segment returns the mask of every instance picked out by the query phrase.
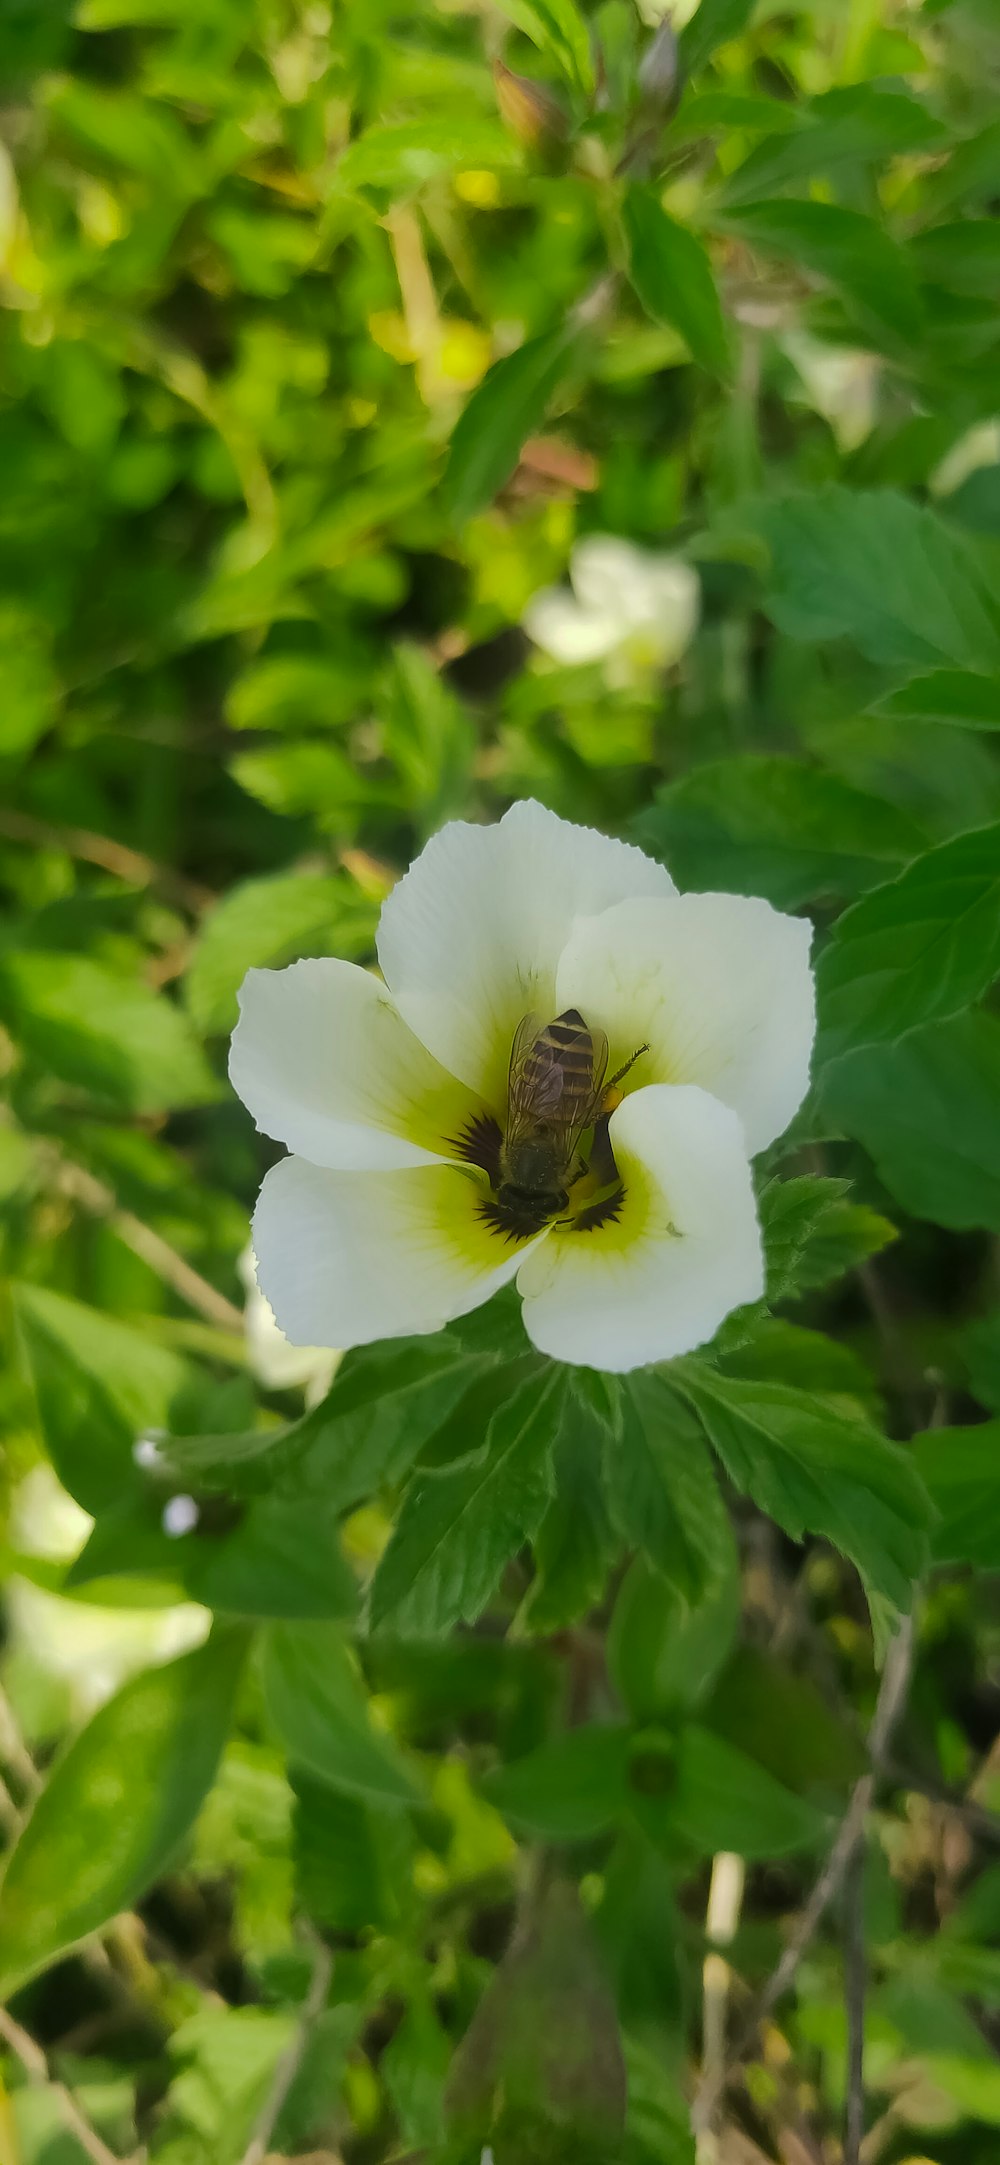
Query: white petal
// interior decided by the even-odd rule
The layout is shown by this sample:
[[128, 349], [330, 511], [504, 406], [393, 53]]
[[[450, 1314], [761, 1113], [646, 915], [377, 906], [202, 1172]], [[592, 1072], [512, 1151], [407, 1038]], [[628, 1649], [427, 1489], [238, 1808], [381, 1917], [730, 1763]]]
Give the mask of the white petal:
[[378, 936], [379, 962], [402, 1015], [438, 1059], [498, 1112], [503, 1108], [510, 1048], [517, 1024], [528, 1011], [547, 1020], [557, 1013], [556, 966], [577, 915], [603, 910], [627, 897], [670, 897], [675, 891], [668, 873], [635, 847], [562, 820], [534, 801], [515, 804], [493, 828], [454, 822], [439, 831], [391, 893], [383, 907]]
[[718, 894], [689, 894], [660, 901], [627, 901], [575, 926], [557, 972], [557, 1010], [577, 1006], [591, 1028], [600, 1027], [609, 1036], [611, 1071], [642, 1043], [650, 1046], [632, 1071], [633, 1088], [653, 1082], [693, 1083], [715, 1095], [741, 1115], [751, 1155], [782, 1133], [805, 1096], [815, 1024], [809, 923], [776, 911], [762, 899]]
[[282, 970], [251, 969], [240, 992], [241, 1017], [232, 1039], [229, 1073], [234, 1087], [262, 1131], [318, 1165], [353, 1169], [378, 1169], [425, 1164], [449, 1155], [449, 1142], [478, 1110], [477, 1104], [436, 1062], [403, 1021], [382, 983], [360, 967], [337, 960], [303, 960]]
[[592, 536], [579, 544], [573, 555], [572, 574], [574, 588], [585, 610], [595, 615], [602, 613], [618, 622], [618, 642], [640, 632], [647, 659], [665, 663], [679, 659], [696, 630], [700, 605], [700, 583], [696, 572], [681, 558], [673, 554], [646, 551], [614, 537]]
[[525, 1327], [538, 1349], [562, 1361], [620, 1372], [678, 1356], [707, 1341], [732, 1309], [761, 1297], [764, 1284], [763, 1257], [750, 1173], [740, 1121], [721, 1102], [693, 1087], [654, 1086], [634, 1092], [613, 1114], [609, 1128], [625, 1195], [619, 1219], [589, 1231], [555, 1231], [522, 1264], [518, 1273]]
[[610, 612], [586, 610], [565, 587], [539, 590], [529, 601], [522, 618], [523, 628], [534, 644], [557, 663], [572, 666], [601, 659], [613, 650], [622, 636], [623, 626], [616, 615]]
[[583, 610], [592, 613], [605, 612], [618, 618], [624, 627], [633, 621], [632, 608], [636, 581], [642, 578], [648, 555], [623, 538], [609, 535], [593, 534], [583, 538], [573, 549], [570, 573], [573, 589]]
[[431, 1332], [483, 1302], [514, 1276], [526, 1248], [510, 1244], [477, 1215], [484, 1188], [458, 1166], [436, 1165], [391, 1172], [342, 1173], [319, 1168], [290, 1156], [267, 1173], [252, 1224], [260, 1285], [290, 1343], [347, 1348], [387, 1337]]

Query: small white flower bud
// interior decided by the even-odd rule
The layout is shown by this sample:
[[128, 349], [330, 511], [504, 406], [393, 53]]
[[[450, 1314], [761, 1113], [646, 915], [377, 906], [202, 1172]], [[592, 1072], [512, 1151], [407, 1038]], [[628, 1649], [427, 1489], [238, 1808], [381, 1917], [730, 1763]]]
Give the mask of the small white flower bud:
[[199, 1506], [192, 1496], [185, 1494], [179, 1494], [170, 1499], [163, 1511], [161, 1522], [163, 1533], [172, 1538], [180, 1538], [192, 1531], [197, 1526], [200, 1516]]
[[163, 1432], [151, 1432], [139, 1436], [133, 1445], [132, 1456], [135, 1464], [145, 1470], [153, 1470], [162, 1466], [161, 1438]]

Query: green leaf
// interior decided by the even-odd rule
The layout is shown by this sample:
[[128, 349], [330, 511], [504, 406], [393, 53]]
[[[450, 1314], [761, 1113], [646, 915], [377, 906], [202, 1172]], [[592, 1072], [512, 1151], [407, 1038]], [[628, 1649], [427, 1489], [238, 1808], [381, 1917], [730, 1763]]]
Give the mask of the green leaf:
[[671, 1381], [693, 1408], [734, 1482], [797, 1541], [807, 1532], [828, 1539], [855, 1563], [867, 1581], [901, 1609], [909, 1608], [913, 1582], [923, 1566], [930, 1509], [926, 1494], [910, 1459], [867, 1422], [818, 1403], [811, 1394], [780, 1383], [746, 1381], [716, 1373], [693, 1361], [672, 1364]]
[[627, 2137], [624, 2155], [627, 2165], [697, 2165], [696, 2143], [691, 2127], [691, 2111], [682, 2072], [667, 2064], [661, 2045], [645, 2043], [640, 2035], [630, 2034], [625, 2039], [628, 2091]]
[[547, 2165], [612, 2165], [617, 2158], [625, 2116], [625, 2069], [614, 2003], [576, 1890], [561, 1880], [551, 1880], [493, 1976], [455, 2059], [446, 2097], [447, 2118], [463, 2155], [478, 2154], [488, 2139], [499, 2160], [545, 2160]]
[[762, 1315], [741, 1343], [721, 1349], [717, 1360], [724, 1373], [749, 1381], [786, 1383], [832, 1404], [836, 1410], [881, 1418], [881, 1404], [874, 1376], [851, 1346], [820, 1331], [809, 1330], [780, 1317]]
[[915, 1459], [938, 1515], [932, 1530], [932, 1556], [939, 1565], [968, 1563], [990, 1572], [1000, 1571], [1000, 1420], [992, 1420], [968, 1427], [934, 1429], [914, 1439]]
[[713, 1469], [695, 1423], [658, 1376], [630, 1376], [622, 1393], [622, 1435], [607, 1441], [605, 1468], [609, 1507], [622, 1537], [643, 1552], [681, 1598], [698, 1601], [729, 1567], [731, 1538], [728, 1520]]
[[755, 0], [700, 0], [695, 12], [685, 24], [679, 36], [679, 53], [681, 68], [685, 78], [697, 74], [718, 47], [738, 37], [747, 25], [754, 10]]
[[786, 910], [818, 897], [853, 895], [927, 846], [925, 834], [908, 816], [890, 805], [801, 760], [779, 755], [744, 754], [700, 766], [658, 792], [654, 807], [636, 821], [637, 839], [666, 863], [680, 886], [761, 895]]
[[588, 1613], [602, 1597], [615, 1551], [615, 1538], [605, 1501], [602, 1462], [605, 1428], [593, 1410], [574, 1393], [567, 1393], [553, 1455], [553, 1493], [532, 1546], [536, 1576], [525, 1605], [522, 1621], [533, 1634], [562, 1631]]
[[931, 282], [961, 293], [981, 294], [992, 300], [1000, 284], [1000, 237], [993, 219], [965, 219], [934, 226], [914, 236], [913, 250], [920, 273]]
[[666, 1806], [670, 1826], [704, 1856], [720, 1850], [735, 1850], [749, 1858], [778, 1856], [815, 1843], [823, 1837], [827, 1824], [825, 1817], [811, 1805], [788, 1790], [752, 1758], [703, 1727], [691, 1723], [681, 1734], [676, 1759], [676, 1784]]
[[139, 1675], [101, 1709], [54, 1767], [9, 1858], [0, 1891], [0, 1992], [9, 1993], [140, 1897], [182, 1845], [210, 1785], [227, 1734], [246, 1647], [244, 1633], [218, 1630], [205, 1646], [165, 1666]]
[[165, 996], [154, 993], [137, 978], [120, 975], [87, 955], [24, 949], [20, 954], [6, 953], [0, 962], [0, 1010], [31, 1057], [64, 1081], [141, 1114], [206, 1103], [218, 1096], [218, 1087], [186, 1018]]
[[820, 1112], [830, 1131], [844, 1131], [865, 1145], [889, 1191], [915, 1216], [958, 1229], [985, 1227], [1000, 1230], [1000, 1020], [974, 1011], [909, 1034], [895, 1044], [873, 1046], [833, 1062], [825, 1071], [820, 1086]]
[[771, 1307], [807, 1291], [826, 1285], [875, 1254], [897, 1236], [891, 1223], [867, 1206], [847, 1201], [847, 1182], [823, 1177], [801, 1176], [791, 1180], [769, 1182], [760, 1194], [759, 1208], [767, 1266], [766, 1300]]
[[956, 726], [988, 731], [1000, 730], [1000, 677], [988, 677], [968, 670], [940, 669], [918, 676], [875, 701], [869, 711], [890, 719]]
[[758, 143], [724, 184], [720, 200], [726, 207], [771, 196], [774, 192], [816, 175], [929, 148], [946, 139], [946, 129], [920, 101], [897, 89], [884, 89], [869, 83], [860, 83], [822, 93], [798, 109], [800, 124], [794, 131], [783, 130]]
[[185, 1538], [185, 1572], [188, 1592], [211, 1607], [239, 1616], [298, 1619], [352, 1616], [357, 1606], [357, 1584], [339, 1546], [336, 1513], [332, 1503], [289, 1491], [253, 1498], [242, 1520], [228, 1536], [218, 1540], [197, 1530]]
[[265, 1702], [290, 1759], [326, 1781], [330, 1786], [367, 1801], [395, 1807], [417, 1804], [422, 1794], [391, 1739], [374, 1727], [363, 1682], [342, 1635], [330, 1626], [316, 1624], [272, 1625], [262, 1644]]
[[383, 1486], [400, 1480], [418, 1454], [461, 1408], [464, 1398], [492, 1372], [495, 1362], [491, 1350], [464, 1349], [457, 1336], [444, 1331], [431, 1337], [391, 1340], [351, 1352], [342, 1362], [326, 1400], [288, 1433], [279, 1450], [295, 1492], [315, 1494], [340, 1514], [370, 1499]]
[[849, 637], [870, 660], [894, 668], [928, 669], [941, 662], [987, 671], [1000, 669], [1000, 608], [995, 547], [891, 490], [856, 492], [829, 486], [807, 495], [783, 497], [754, 513], [754, 521], [770, 546], [773, 563], [768, 608], [779, 628], [794, 638], [813, 642]]
[[788, 258], [833, 284], [867, 327], [892, 346], [918, 338], [922, 317], [919, 289], [909, 259], [880, 224], [856, 212], [823, 202], [777, 199], [728, 209], [724, 222], [739, 238], [764, 251]]
[[145, 1432], [168, 1428], [191, 1396], [195, 1377], [186, 1362], [139, 1331], [92, 1308], [42, 1287], [21, 1283], [14, 1292], [15, 1313], [35, 1391], [46, 1448], [63, 1485], [88, 1512], [95, 1513], [118, 1501], [123, 1485], [134, 1477], [133, 1446]]
[[622, 208], [631, 280], [640, 301], [653, 320], [679, 330], [694, 360], [714, 375], [727, 376], [731, 364], [725, 324], [707, 252], [694, 234], [667, 215], [654, 189], [634, 184], [627, 190]]
[[390, 1620], [412, 1634], [440, 1632], [459, 1620], [474, 1621], [489, 1602], [504, 1567], [520, 1545], [536, 1533], [551, 1494], [551, 1446], [558, 1421], [561, 1378], [552, 1370], [533, 1374], [496, 1410], [483, 1445], [459, 1465], [417, 1478], [410, 1490], [374, 1578], [370, 1598], [371, 1628]]
[[293, 1822], [293, 1850], [297, 1903], [316, 1925], [329, 1932], [351, 1934], [397, 1925], [404, 1885], [412, 1870], [411, 1842], [406, 1822], [395, 1806], [391, 1812], [381, 1811], [298, 1769], [293, 1776], [296, 1804]]
[[574, 0], [499, 0], [500, 11], [542, 50], [551, 56], [572, 88], [586, 97], [593, 92], [594, 72], [589, 27]]
[[794, 1790], [840, 1790], [863, 1775], [868, 1761], [861, 1736], [848, 1719], [833, 1710], [819, 1685], [808, 1675], [792, 1671], [759, 1647], [739, 1646], [700, 1713], [705, 1726], [751, 1756], [781, 1782]]
[[513, 470], [527, 436], [543, 422], [551, 401], [572, 367], [579, 350], [579, 335], [571, 325], [535, 338], [493, 364], [465, 406], [452, 435], [445, 484], [446, 499], [453, 519], [460, 524], [491, 502]]
[[369, 186], [395, 194], [418, 189], [444, 174], [463, 167], [508, 168], [518, 163], [518, 148], [499, 122], [474, 111], [425, 115], [420, 120], [380, 123], [368, 127], [348, 145], [337, 161], [333, 175], [337, 188], [351, 191]]
[[385, 2083], [407, 2144], [438, 2146], [443, 2140], [443, 2091], [453, 2056], [450, 2038], [438, 2018], [431, 1995], [422, 1994], [412, 1999], [387, 2049], [380, 2055], [379, 2074]]
[[344, 876], [291, 872], [238, 883], [206, 916], [193, 949], [184, 984], [186, 1007], [197, 1028], [205, 1034], [231, 1029], [237, 1018], [236, 994], [249, 967], [273, 967], [304, 956], [336, 954], [350, 958], [365, 954], [373, 945], [378, 906]]
[[817, 978], [819, 1029], [816, 1063], [900, 1036], [919, 1025], [950, 1016], [979, 999], [1000, 972], [1000, 823], [951, 838], [915, 860], [895, 880], [870, 892], [841, 917], [819, 959]]
[[631, 1744], [629, 1730], [619, 1726], [592, 1724], [555, 1735], [534, 1751], [489, 1775], [481, 1785], [489, 1802], [513, 1823], [542, 1839], [562, 1842], [589, 1838], [612, 1825], [624, 1809]]
[[730, 1653], [740, 1622], [741, 1590], [735, 1544], [730, 1533], [725, 1558], [696, 1601], [689, 1603], [639, 1556], [634, 1560], [619, 1590], [608, 1633], [608, 1667], [617, 1690], [630, 1715], [642, 1722], [657, 1722], [697, 1706]]

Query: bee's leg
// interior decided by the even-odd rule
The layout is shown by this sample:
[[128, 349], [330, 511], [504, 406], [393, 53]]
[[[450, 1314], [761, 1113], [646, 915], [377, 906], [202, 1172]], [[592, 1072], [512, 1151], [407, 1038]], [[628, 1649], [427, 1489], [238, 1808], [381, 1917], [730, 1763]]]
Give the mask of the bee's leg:
[[640, 1056], [650, 1050], [649, 1043], [644, 1043], [638, 1047], [606, 1083], [602, 1093], [601, 1104], [602, 1113], [609, 1114], [615, 1110], [620, 1100], [618, 1086], [624, 1079]]
[[588, 1169], [591, 1179], [599, 1190], [609, 1182], [617, 1178], [617, 1170], [609, 1134], [607, 1113], [602, 1113], [595, 1125], [593, 1141]]

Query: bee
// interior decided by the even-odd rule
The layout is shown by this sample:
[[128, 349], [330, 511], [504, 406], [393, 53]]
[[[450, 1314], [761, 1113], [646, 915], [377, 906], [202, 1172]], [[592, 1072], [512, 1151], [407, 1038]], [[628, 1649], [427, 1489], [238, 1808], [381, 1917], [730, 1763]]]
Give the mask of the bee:
[[567, 1208], [571, 1188], [587, 1168], [578, 1155], [582, 1137], [614, 1106], [614, 1089], [639, 1055], [637, 1051], [607, 1083], [608, 1042], [604, 1032], [591, 1030], [577, 1010], [570, 1008], [542, 1027], [536, 1015], [525, 1016], [515, 1034], [510, 1057], [506, 1127], [501, 1135], [494, 1200], [486, 1207], [491, 1221], [514, 1238], [536, 1233]]

